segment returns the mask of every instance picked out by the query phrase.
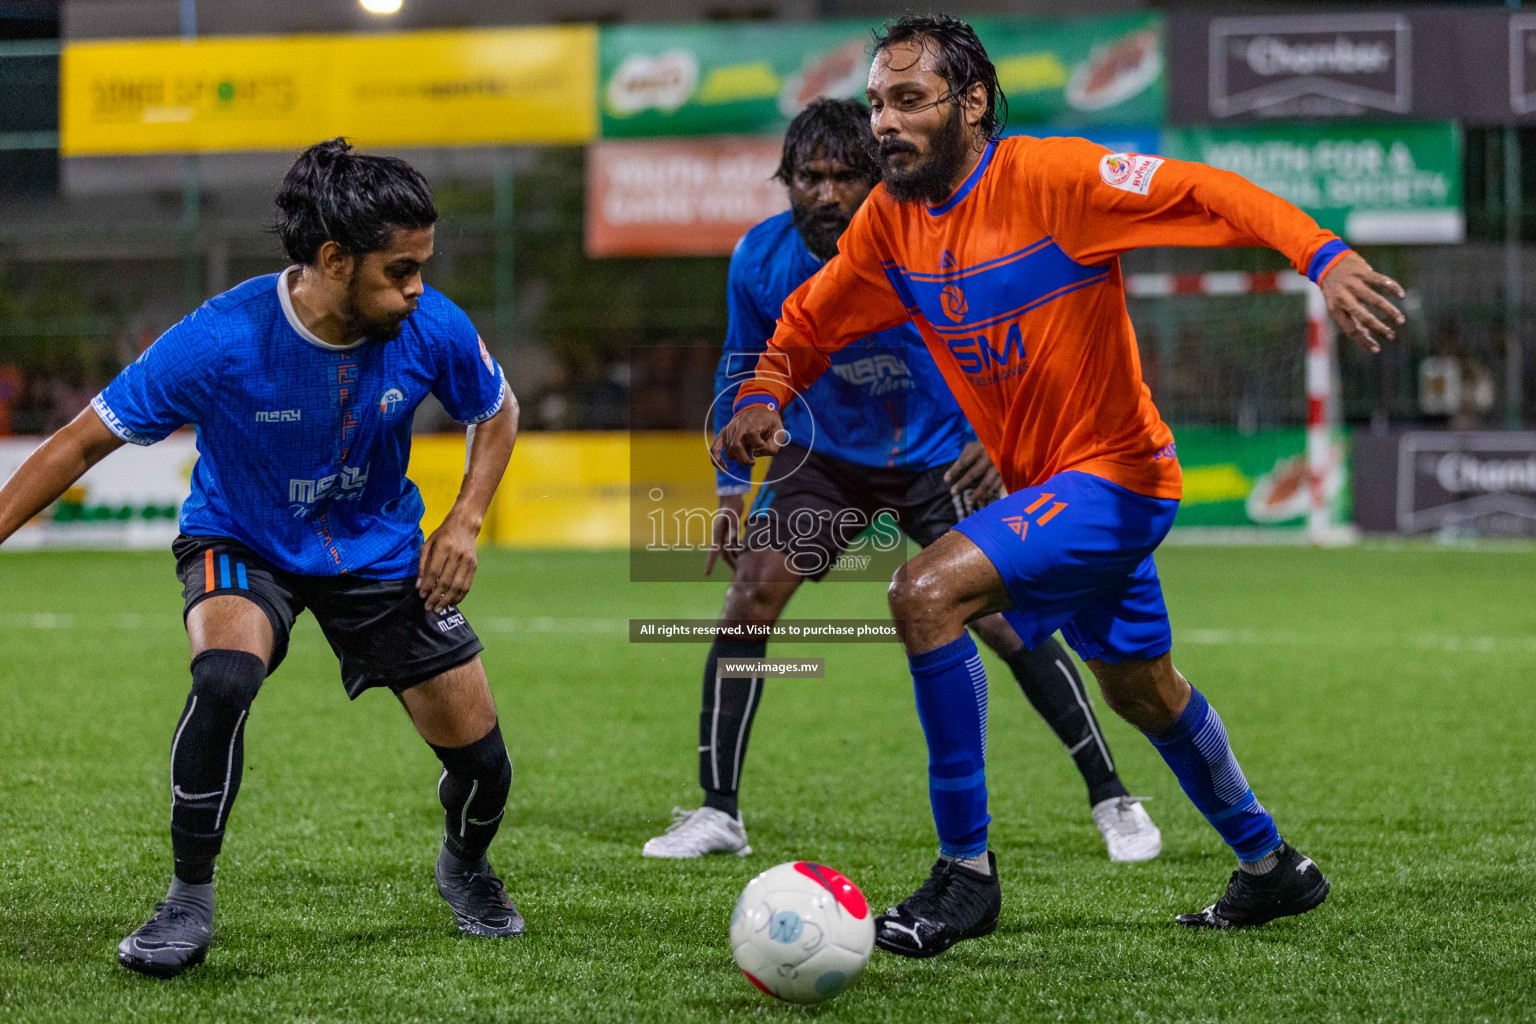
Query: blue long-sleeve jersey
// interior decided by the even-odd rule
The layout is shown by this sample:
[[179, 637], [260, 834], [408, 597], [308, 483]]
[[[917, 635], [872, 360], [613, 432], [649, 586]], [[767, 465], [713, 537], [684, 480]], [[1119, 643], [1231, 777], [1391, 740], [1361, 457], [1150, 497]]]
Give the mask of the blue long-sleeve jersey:
[[[832, 355], [830, 370], [782, 412], [786, 431], [793, 442], [832, 457], [870, 467], [901, 467], [917, 472], [953, 461], [975, 436], [915, 327], [905, 324], [867, 336]], [[785, 298], [819, 270], [823, 263], [809, 251], [786, 211], [757, 224], [739, 241], [731, 260], [728, 278], [728, 331], [716, 377], [713, 419], [717, 433], [730, 420], [737, 388], [753, 375], [759, 355], [766, 350]], [[720, 494], [744, 493], [750, 488], [750, 466], [730, 464], [716, 475]]]

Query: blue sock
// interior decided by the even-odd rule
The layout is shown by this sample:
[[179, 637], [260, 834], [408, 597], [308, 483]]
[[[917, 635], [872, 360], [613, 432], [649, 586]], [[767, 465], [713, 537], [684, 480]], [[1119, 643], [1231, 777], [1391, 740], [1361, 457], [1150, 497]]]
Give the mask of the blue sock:
[[1221, 719], [1199, 691], [1192, 687], [1189, 703], [1174, 724], [1166, 731], [1149, 738], [1177, 777], [1186, 794], [1237, 855], [1241, 862], [1258, 862], [1282, 843], [1272, 818], [1255, 797], [1233, 753]]
[[972, 637], [967, 633], [938, 649], [909, 657], [919, 717], [929, 748], [929, 787], [931, 804], [943, 855], [962, 859], [986, 853], [988, 816], [984, 766], [987, 723], [987, 686], [985, 672]]

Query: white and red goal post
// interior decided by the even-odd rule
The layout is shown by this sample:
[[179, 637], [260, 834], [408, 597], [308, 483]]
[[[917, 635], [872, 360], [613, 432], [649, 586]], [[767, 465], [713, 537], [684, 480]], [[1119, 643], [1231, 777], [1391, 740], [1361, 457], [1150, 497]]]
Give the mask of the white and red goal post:
[[1339, 415], [1336, 387], [1334, 331], [1321, 290], [1303, 276], [1287, 271], [1258, 273], [1218, 272], [1195, 274], [1137, 273], [1125, 277], [1126, 294], [1140, 298], [1175, 298], [1181, 296], [1241, 296], [1292, 293], [1305, 295], [1306, 337], [1307, 442], [1306, 451], [1309, 492], [1307, 535], [1312, 544], [1336, 543], [1341, 537], [1325, 487]]

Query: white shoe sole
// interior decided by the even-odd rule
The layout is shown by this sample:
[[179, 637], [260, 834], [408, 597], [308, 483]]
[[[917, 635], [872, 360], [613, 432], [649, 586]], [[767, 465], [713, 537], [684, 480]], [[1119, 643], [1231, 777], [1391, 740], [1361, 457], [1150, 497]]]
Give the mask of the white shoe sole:
[[642, 856], [655, 859], [700, 859], [705, 856], [719, 854], [733, 854], [737, 856], [746, 856], [752, 853], [751, 845], [747, 845], [735, 850], [713, 850], [706, 853], [686, 854], [672, 854], [656, 852], [643, 848]]

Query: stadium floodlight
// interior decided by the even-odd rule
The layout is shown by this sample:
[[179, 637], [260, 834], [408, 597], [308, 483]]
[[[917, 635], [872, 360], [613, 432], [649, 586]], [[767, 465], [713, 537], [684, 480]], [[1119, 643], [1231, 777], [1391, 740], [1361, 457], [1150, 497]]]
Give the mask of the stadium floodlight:
[[385, 15], [398, 13], [402, 6], [402, 0], [359, 0], [360, 5], [371, 14]]

